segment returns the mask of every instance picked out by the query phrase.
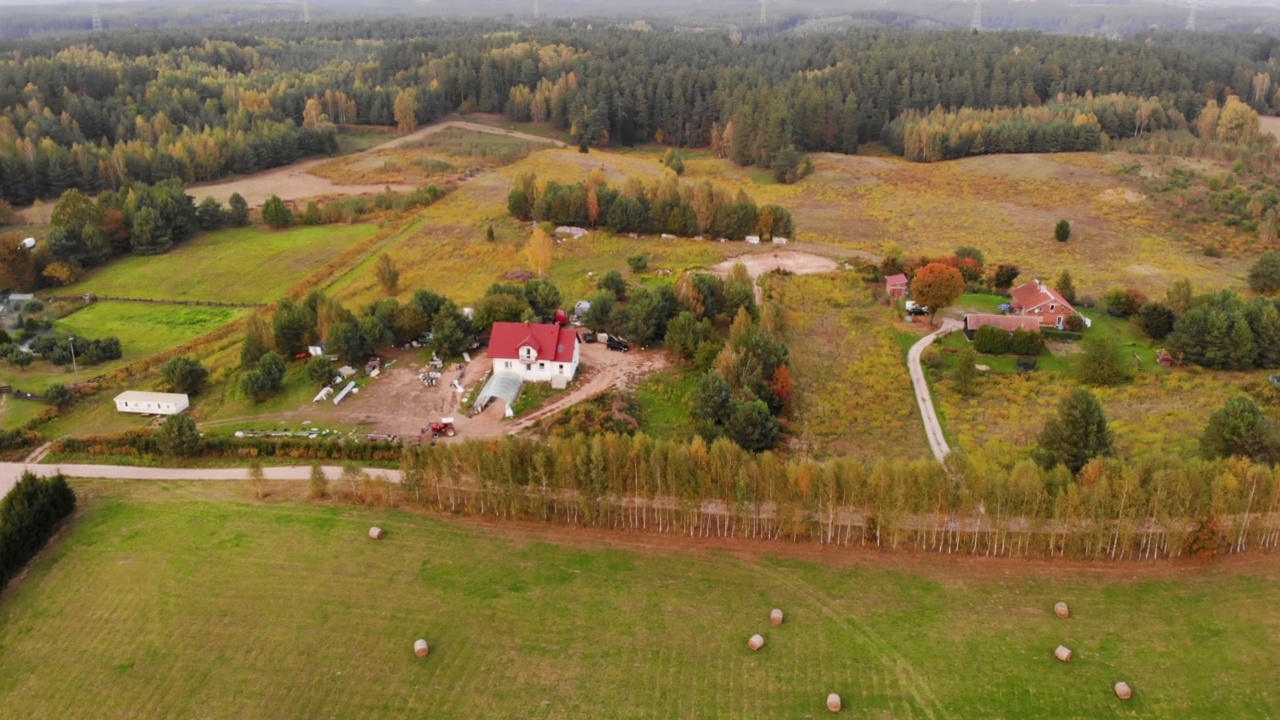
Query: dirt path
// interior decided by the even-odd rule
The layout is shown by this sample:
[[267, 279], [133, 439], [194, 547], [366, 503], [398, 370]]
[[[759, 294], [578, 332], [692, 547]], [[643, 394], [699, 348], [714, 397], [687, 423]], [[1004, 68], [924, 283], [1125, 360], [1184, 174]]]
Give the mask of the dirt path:
[[949, 454], [950, 450], [934, 407], [930, 391], [921, 364], [921, 353], [937, 339], [961, 328], [959, 321], [944, 318], [940, 329], [922, 338], [911, 347], [908, 356], [908, 366], [924, 425], [925, 432], [932, 451], [938, 462], [942, 463]]
[[[245, 176], [187, 186], [187, 192], [199, 200], [210, 195], [225, 206], [232, 194], [239, 193], [251, 207], [258, 207], [274, 194], [287, 201], [323, 196], [373, 194], [382, 192], [387, 188], [400, 192], [409, 192], [417, 188], [412, 184], [343, 184], [311, 174], [311, 170], [335, 158], [326, 156], [307, 160]], [[448, 120], [421, 128], [413, 132], [346, 157], [357, 157], [406, 146], [429, 136], [451, 128], [510, 137], [538, 143], [551, 144], [559, 148], [567, 147], [563, 142], [530, 134], [458, 120]], [[27, 223], [44, 225], [48, 222], [55, 203], [49, 201], [38, 208], [27, 208], [20, 213]]]
[[581, 378], [565, 393], [536, 411], [517, 419], [506, 428], [506, 434], [514, 435], [530, 427], [542, 419], [553, 415], [575, 404], [582, 402], [612, 389], [633, 389], [644, 377], [663, 370], [668, 364], [665, 355], [656, 351], [635, 350], [625, 353], [608, 351], [603, 343], [582, 344], [582, 361], [588, 365], [589, 373], [585, 379]]

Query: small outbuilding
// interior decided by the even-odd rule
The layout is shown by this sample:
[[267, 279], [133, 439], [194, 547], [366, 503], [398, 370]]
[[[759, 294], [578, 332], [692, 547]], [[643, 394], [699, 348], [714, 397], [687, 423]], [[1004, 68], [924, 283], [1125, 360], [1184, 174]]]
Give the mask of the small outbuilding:
[[17, 310], [22, 308], [29, 301], [36, 299], [35, 295], [30, 293], [11, 293], [6, 300], [10, 308]]
[[189, 407], [189, 398], [187, 394], [137, 391], [126, 391], [114, 397], [118, 412], [157, 415], [173, 415], [181, 413]]
[[908, 279], [906, 275], [899, 273], [885, 278], [886, 286], [886, 292], [889, 297], [895, 299], [900, 299], [905, 297], [908, 291]]

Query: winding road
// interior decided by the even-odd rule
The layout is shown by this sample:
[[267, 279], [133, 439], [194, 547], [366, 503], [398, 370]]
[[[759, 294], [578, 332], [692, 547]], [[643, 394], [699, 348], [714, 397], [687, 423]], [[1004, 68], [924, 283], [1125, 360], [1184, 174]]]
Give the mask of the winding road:
[[921, 356], [924, 350], [936, 340], [961, 328], [961, 322], [950, 319], [943, 319], [939, 329], [922, 338], [910, 348], [908, 355], [908, 366], [924, 425], [925, 432], [931, 449], [938, 462], [942, 463], [949, 454], [950, 450], [935, 410], [930, 390], [921, 365]]

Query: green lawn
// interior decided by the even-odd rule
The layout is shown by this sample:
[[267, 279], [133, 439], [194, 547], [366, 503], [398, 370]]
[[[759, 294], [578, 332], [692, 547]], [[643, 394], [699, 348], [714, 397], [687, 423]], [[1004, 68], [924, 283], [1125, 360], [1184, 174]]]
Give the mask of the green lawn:
[[161, 256], [127, 256], [90, 274], [85, 280], [62, 290], [60, 294], [91, 293], [108, 296], [162, 299], [200, 300], [239, 303], [266, 303], [278, 300], [293, 286], [350, 246], [366, 239], [377, 230], [372, 224], [302, 227], [276, 232], [257, 225], [202, 234]]
[[[822, 563], [772, 557], [791, 546], [746, 544], [740, 552], [682, 552], [699, 541], [675, 538], [647, 549], [606, 547], [587, 533], [433, 519], [391, 510], [339, 508], [279, 500], [252, 504], [241, 484], [78, 482], [79, 516], [18, 586], [0, 597], [0, 703], [6, 717], [280, 718], [797, 718], [825, 716], [826, 693], [840, 692], [850, 718], [1241, 718], [1280, 714], [1273, 649], [1280, 640], [1280, 582], [1274, 562], [1234, 569], [1183, 569], [1177, 580], [1151, 579], [1149, 564], [1097, 571], [1010, 563], [991, 567], [929, 561], [927, 572], [887, 569], [879, 563], [849, 563], [860, 551], [840, 548]], [[1118, 679], [1135, 687], [1135, 700], [1121, 704], [1110, 691]], [[1050, 610], [1057, 599], [1071, 603], [1073, 618], [1058, 621]], [[427, 659], [414, 658], [411, 643], [421, 636], [433, 646]], [[769, 608], [783, 607], [789, 620], [778, 628], [767, 623]], [[1060, 643], [1077, 653], [1069, 665], [1050, 656]], [[746, 640], [757, 631], [767, 639], [762, 652], [748, 652]], [[374, 523], [388, 531], [384, 542], [371, 542], [365, 533]]]
[[[80, 379], [94, 377], [175, 347], [212, 332], [236, 320], [247, 311], [231, 308], [173, 306], [118, 302], [98, 302], [58, 320], [54, 327], [58, 334], [97, 339], [115, 336], [121, 340], [123, 355], [121, 359], [93, 366], [79, 365]], [[71, 384], [76, 381], [72, 365], [59, 366], [40, 360], [24, 370], [5, 363], [0, 365], [0, 381], [30, 392], [39, 392], [53, 383]], [[6, 415], [2, 425], [12, 427]]]
[[690, 404], [699, 382], [699, 373], [694, 368], [676, 368], [645, 377], [636, 390], [636, 399], [639, 405], [639, 420], [642, 431], [652, 437], [668, 439], [690, 439], [696, 431], [690, 415]]

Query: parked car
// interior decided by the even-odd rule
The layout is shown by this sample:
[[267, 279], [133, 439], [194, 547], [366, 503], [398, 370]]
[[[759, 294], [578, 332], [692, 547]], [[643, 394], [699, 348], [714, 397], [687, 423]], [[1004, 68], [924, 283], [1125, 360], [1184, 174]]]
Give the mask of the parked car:
[[907, 300], [905, 303], [906, 310], [909, 315], [918, 316], [926, 315], [929, 311], [927, 307], [920, 306], [911, 300]]
[[585, 343], [597, 343], [597, 334], [593, 331], [588, 330], [580, 333], [580, 339]]
[[624, 340], [613, 336], [609, 336], [606, 342], [607, 348], [608, 350], [621, 352], [629, 352], [630, 348], [630, 344]]

